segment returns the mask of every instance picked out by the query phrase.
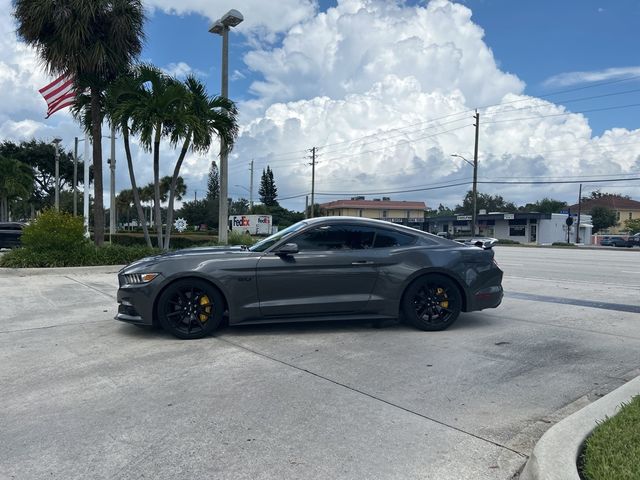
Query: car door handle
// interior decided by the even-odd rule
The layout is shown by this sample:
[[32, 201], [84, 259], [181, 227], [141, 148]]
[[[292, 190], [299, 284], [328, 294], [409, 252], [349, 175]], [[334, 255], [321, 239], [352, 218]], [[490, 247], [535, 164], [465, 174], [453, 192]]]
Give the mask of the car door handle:
[[356, 261], [352, 262], [352, 265], [372, 265], [375, 263], [371, 261], [362, 260], [360, 261]]

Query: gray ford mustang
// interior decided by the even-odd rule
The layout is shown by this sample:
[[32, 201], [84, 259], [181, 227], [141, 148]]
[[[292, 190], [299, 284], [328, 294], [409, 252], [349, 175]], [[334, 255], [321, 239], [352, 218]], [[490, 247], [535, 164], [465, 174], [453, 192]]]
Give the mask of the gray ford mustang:
[[421, 330], [442, 330], [451, 325], [460, 313], [498, 307], [503, 297], [501, 282], [503, 274], [495, 262], [493, 250], [462, 244], [413, 229], [381, 221], [350, 217], [321, 217], [297, 223], [249, 247], [196, 248], [177, 251], [143, 259], [128, 265], [119, 272], [118, 309], [117, 320], [135, 324], [160, 326], [181, 339], [200, 338], [214, 332], [227, 313], [229, 324], [239, 324], [347, 319], [365, 319], [380, 321], [401, 317]]

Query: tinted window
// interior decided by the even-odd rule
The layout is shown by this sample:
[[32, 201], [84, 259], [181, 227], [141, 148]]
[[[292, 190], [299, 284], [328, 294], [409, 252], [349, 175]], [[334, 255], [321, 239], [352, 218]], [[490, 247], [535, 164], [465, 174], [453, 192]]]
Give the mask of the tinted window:
[[328, 225], [315, 228], [296, 237], [291, 241], [296, 243], [300, 251], [312, 251], [345, 250], [371, 248], [373, 244], [375, 234], [374, 230], [370, 228], [347, 225]]
[[409, 245], [415, 243], [415, 237], [395, 231], [380, 229], [376, 229], [376, 234], [374, 248], [388, 248]]

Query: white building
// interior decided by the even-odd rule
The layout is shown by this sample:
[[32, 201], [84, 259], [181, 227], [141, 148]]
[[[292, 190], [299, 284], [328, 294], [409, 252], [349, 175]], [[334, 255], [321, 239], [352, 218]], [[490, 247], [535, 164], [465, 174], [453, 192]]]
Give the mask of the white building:
[[[493, 213], [478, 215], [478, 220], [479, 235], [496, 238], [516, 241], [520, 243], [544, 245], [556, 242], [567, 242], [569, 234], [569, 243], [591, 244], [592, 224], [591, 215], [580, 215], [579, 238], [576, 242], [576, 230], [578, 226], [578, 219], [576, 215], [535, 213], [505, 213], [493, 212]], [[453, 236], [471, 236], [471, 215], [456, 215], [456, 216], [438, 217], [426, 219], [426, 229], [431, 233], [446, 232]], [[567, 225], [567, 218], [571, 218], [572, 226]]]

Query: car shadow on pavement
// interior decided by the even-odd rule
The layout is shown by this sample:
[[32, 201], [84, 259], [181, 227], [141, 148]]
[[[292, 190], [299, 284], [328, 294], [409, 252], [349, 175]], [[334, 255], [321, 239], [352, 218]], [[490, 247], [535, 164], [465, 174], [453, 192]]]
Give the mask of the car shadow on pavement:
[[[383, 334], [387, 332], [414, 332], [418, 334], [438, 335], [442, 332], [423, 332], [408, 324], [396, 320], [387, 322], [378, 327], [373, 321], [366, 320], [348, 320], [268, 323], [259, 324], [235, 325], [230, 326], [225, 323], [217, 329], [211, 337], [230, 335], [238, 337], [242, 336], [265, 335], [303, 335], [316, 334], [363, 333], [379, 332]], [[497, 320], [477, 312], [462, 314], [455, 323], [443, 332], [452, 332], [458, 330], [472, 330], [485, 328]], [[176, 339], [172, 335], [159, 328], [121, 324], [118, 332], [135, 339]]]

